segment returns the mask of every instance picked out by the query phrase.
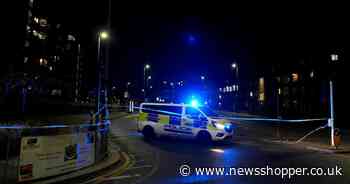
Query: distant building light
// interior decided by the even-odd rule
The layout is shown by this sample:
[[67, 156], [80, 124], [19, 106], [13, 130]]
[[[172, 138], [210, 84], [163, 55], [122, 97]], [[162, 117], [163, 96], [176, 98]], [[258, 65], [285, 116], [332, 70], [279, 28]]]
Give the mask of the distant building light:
[[209, 103], [206, 101], [203, 103], [206, 105]]
[[220, 106], [223, 104], [220, 102], [217, 104]]
[[223, 98], [221, 97], [223, 96], [219, 95], [219, 99]]
[[38, 36], [38, 38], [42, 40], [46, 39], [46, 36], [42, 34], [39, 33]]
[[76, 41], [76, 38], [72, 35], [69, 34], [67, 37], [67, 40], [70, 41]]
[[151, 89], [154, 87], [152, 86], [148, 87]]
[[146, 90], [143, 89], [140, 91], [144, 92]]
[[292, 81], [295, 82], [299, 80], [299, 75], [297, 73], [293, 73], [292, 76]]
[[167, 81], [163, 81], [163, 84], [166, 85], [167, 83]]
[[53, 69], [52, 65], [51, 67], [50, 65], [49, 70], [52, 71]]
[[175, 84], [172, 82], [169, 84], [172, 86]]
[[253, 97], [253, 93], [254, 92], [250, 91], [249, 96], [252, 97]]
[[41, 57], [39, 61], [41, 66], [42, 64], [43, 66], [43, 59]]
[[230, 85], [228, 88], [229, 93], [230, 92], [231, 92], [235, 90], [235, 88], [232, 88]]
[[201, 80], [205, 80], [205, 76], [201, 76]]
[[239, 91], [239, 87], [240, 86], [236, 85], [236, 90]]
[[[232, 90], [235, 91], [236, 91], [236, 86], [234, 84], [232, 87], [233, 89]], [[230, 87], [231, 89], [231, 86]], [[230, 90], [230, 91], [231, 91], [231, 90]]]
[[43, 18], [42, 17], [39, 21], [40, 26], [42, 27], [46, 27], [47, 25], [47, 20]]
[[32, 86], [30, 84], [27, 88], [29, 91], [32, 90]]
[[38, 34], [39, 33], [35, 30], [32, 31], [32, 32], [34, 36], [37, 36]]
[[310, 78], [314, 78], [314, 71], [311, 71], [310, 74]]
[[34, 22], [37, 23], [39, 22], [39, 19], [36, 17], [34, 17]]
[[157, 102], [161, 100], [160, 99], [159, 97], [156, 97], [156, 100]]
[[278, 95], [281, 95], [281, 90], [282, 89], [278, 88]]
[[339, 58], [337, 54], [331, 54], [331, 61], [338, 61]]
[[28, 61], [28, 57], [24, 57], [24, 63], [27, 63]]
[[27, 40], [25, 40], [24, 47], [29, 47], [30, 46], [30, 42]]
[[151, 76], [148, 76], [148, 80], [151, 80]]
[[262, 76], [260, 79], [259, 77], [258, 88], [258, 101], [261, 103], [259, 104], [263, 104], [263, 103], [265, 100], [265, 84], [264, 79]]
[[130, 84], [131, 86], [131, 82], [127, 82], [128, 87]]
[[219, 88], [219, 91], [222, 92], [222, 88]]

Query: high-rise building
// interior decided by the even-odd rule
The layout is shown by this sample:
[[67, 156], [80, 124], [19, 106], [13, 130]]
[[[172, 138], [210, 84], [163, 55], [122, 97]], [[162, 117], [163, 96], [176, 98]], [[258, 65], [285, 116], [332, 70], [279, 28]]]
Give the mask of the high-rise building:
[[18, 66], [17, 71], [25, 73], [24, 75], [33, 80], [37, 87], [32, 90], [41, 89], [41, 95], [61, 96], [68, 100], [78, 99], [81, 86], [82, 74], [81, 50], [77, 35], [73, 33], [58, 20], [51, 17], [46, 12], [48, 12], [47, 7], [43, 4], [41, 0], [28, 0], [26, 5], [25, 40], [24, 38], [23, 60], [22, 67]]

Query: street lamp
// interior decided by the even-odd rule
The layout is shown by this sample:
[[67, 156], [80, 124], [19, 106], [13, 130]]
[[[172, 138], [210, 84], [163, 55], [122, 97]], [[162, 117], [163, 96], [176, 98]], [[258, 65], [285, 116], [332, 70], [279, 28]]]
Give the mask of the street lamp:
[[[98, 114], [102, 112], [100, 112], [101, 108], [100, 106], [101, 98], [101, 80], [102, 76], [101, 69], [104, 68], [104, 64], [101, 59], [101, 40], [107, 40], [109, 36], [107, 31], [102, 31], [98, 33], [98, 40], [97, 51], [98, 75], [97, 94], [96, 113], [97, 113], [96, 120], [97, 124], [99, 122], [99, 118]], [[105, 110], [105, 114], [106, 118], [108, 118], [107, 99], [107, 90], [104, 90], [105, 100], [104, 104]]]
[[[334, 122], [334, 108], [333, 95], [334, 90], [333, 81], [332, 82], [333, 78], [334, 70], [331, 74], [329, 83], [330, 93], [329, 92], [330, 99], [329, 104], [330, 102], [330, 118], [328, 120], [328, 125], [331, 129], [331, 145], [334, 146], [335, 146], [334, 135], [334, 131], [335, 127]], [[335, 54], [331, 54], [330, 57], [332, 62], [338, 62], [339, 60], [339, 55], [334, 53]]]
[[237, 66], [236, 62], [235, 64], [234, 62], [231, 66], [233, 66], [231, 67], [235, 69]]
[[109, 32], [103, 31], [101, 32], [100, 33], [100, 38], [104, 40], [108, 39], [109, 36], [108, 33]]
[[237, 98], [238, 92], [239, 76], [239, 72], [238, 74], [239, 68], [239, 67], [237, 63], [235, 62], [234, 61], [231, 65], [231, 66], [234, 71], [234, 83], [236, 83], [236, 85], [234, 85], [235, 90], [233, 91], [236, 91], [234, 95], [235, 101], [233, 105], [234, 111], [237, 111], [237, 105], [236, 105], [238, 101]]
[[238, 80], [238, 65], [235, 61], [234, 64], [233, 62], [231, 66], [234, 71], [235, 69], [235, 79]]
[[150, 70], [151, 66], [149, 64], [145, 64], [143, 69], [144, 71], [144, 90], [145, 88], [144, 93], [144, 101], [146, 101], [146, 97], [147, 85], [148, 82], [147, 81], [152, 78], [151, 77], [150, 75], [146, 80], [146, 71], [149, 70]]

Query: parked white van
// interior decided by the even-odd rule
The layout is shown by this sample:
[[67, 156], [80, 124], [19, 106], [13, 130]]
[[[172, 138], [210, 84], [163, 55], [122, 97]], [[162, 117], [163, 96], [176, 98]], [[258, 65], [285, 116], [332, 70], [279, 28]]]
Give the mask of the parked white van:
[[140, 106], [139, 115], [137, 125], [138, 131], [143, 133], [142, 134], [147, 138], [159, 137], [163, 135], [188, 138], [194, 138], [201, 142], [207, 142], [225, 140], [232, 138], [234, 130], [232, 122], [219, 116], [208, 108], [204, 108], [194, 107], [190, 105], [182, 104], [147, 103], [142, 103]]

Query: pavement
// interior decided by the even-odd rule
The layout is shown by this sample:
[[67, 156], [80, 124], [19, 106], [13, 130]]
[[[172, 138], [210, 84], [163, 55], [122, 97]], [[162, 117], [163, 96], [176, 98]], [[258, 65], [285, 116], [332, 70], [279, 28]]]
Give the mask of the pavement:
[[[341, 140], [339, 145], [335, 146], [331, 146], [330, 133], [330, 128], [324, 128], [316, 131], [308, 136], [304, 137], [305, 135], [326, 124], [326, 121], [321, 121], [298, 123], [269, 122], [265, 121], [236, 121], [240, 136], [248, 138], [252, 138], [264, 140], [266, 142], [270, 142], [282, 144], [285, 144], [302, 147], [306, 149], [329, 153], [345, 154], [350, 153], [350, 130], [346, 129], [341, 129]], [[262, 116], [246, 113], [224, 112], [222, 111], [221, 113], [229, 117], [233, 117], [252, 118], [265, 118]]]

